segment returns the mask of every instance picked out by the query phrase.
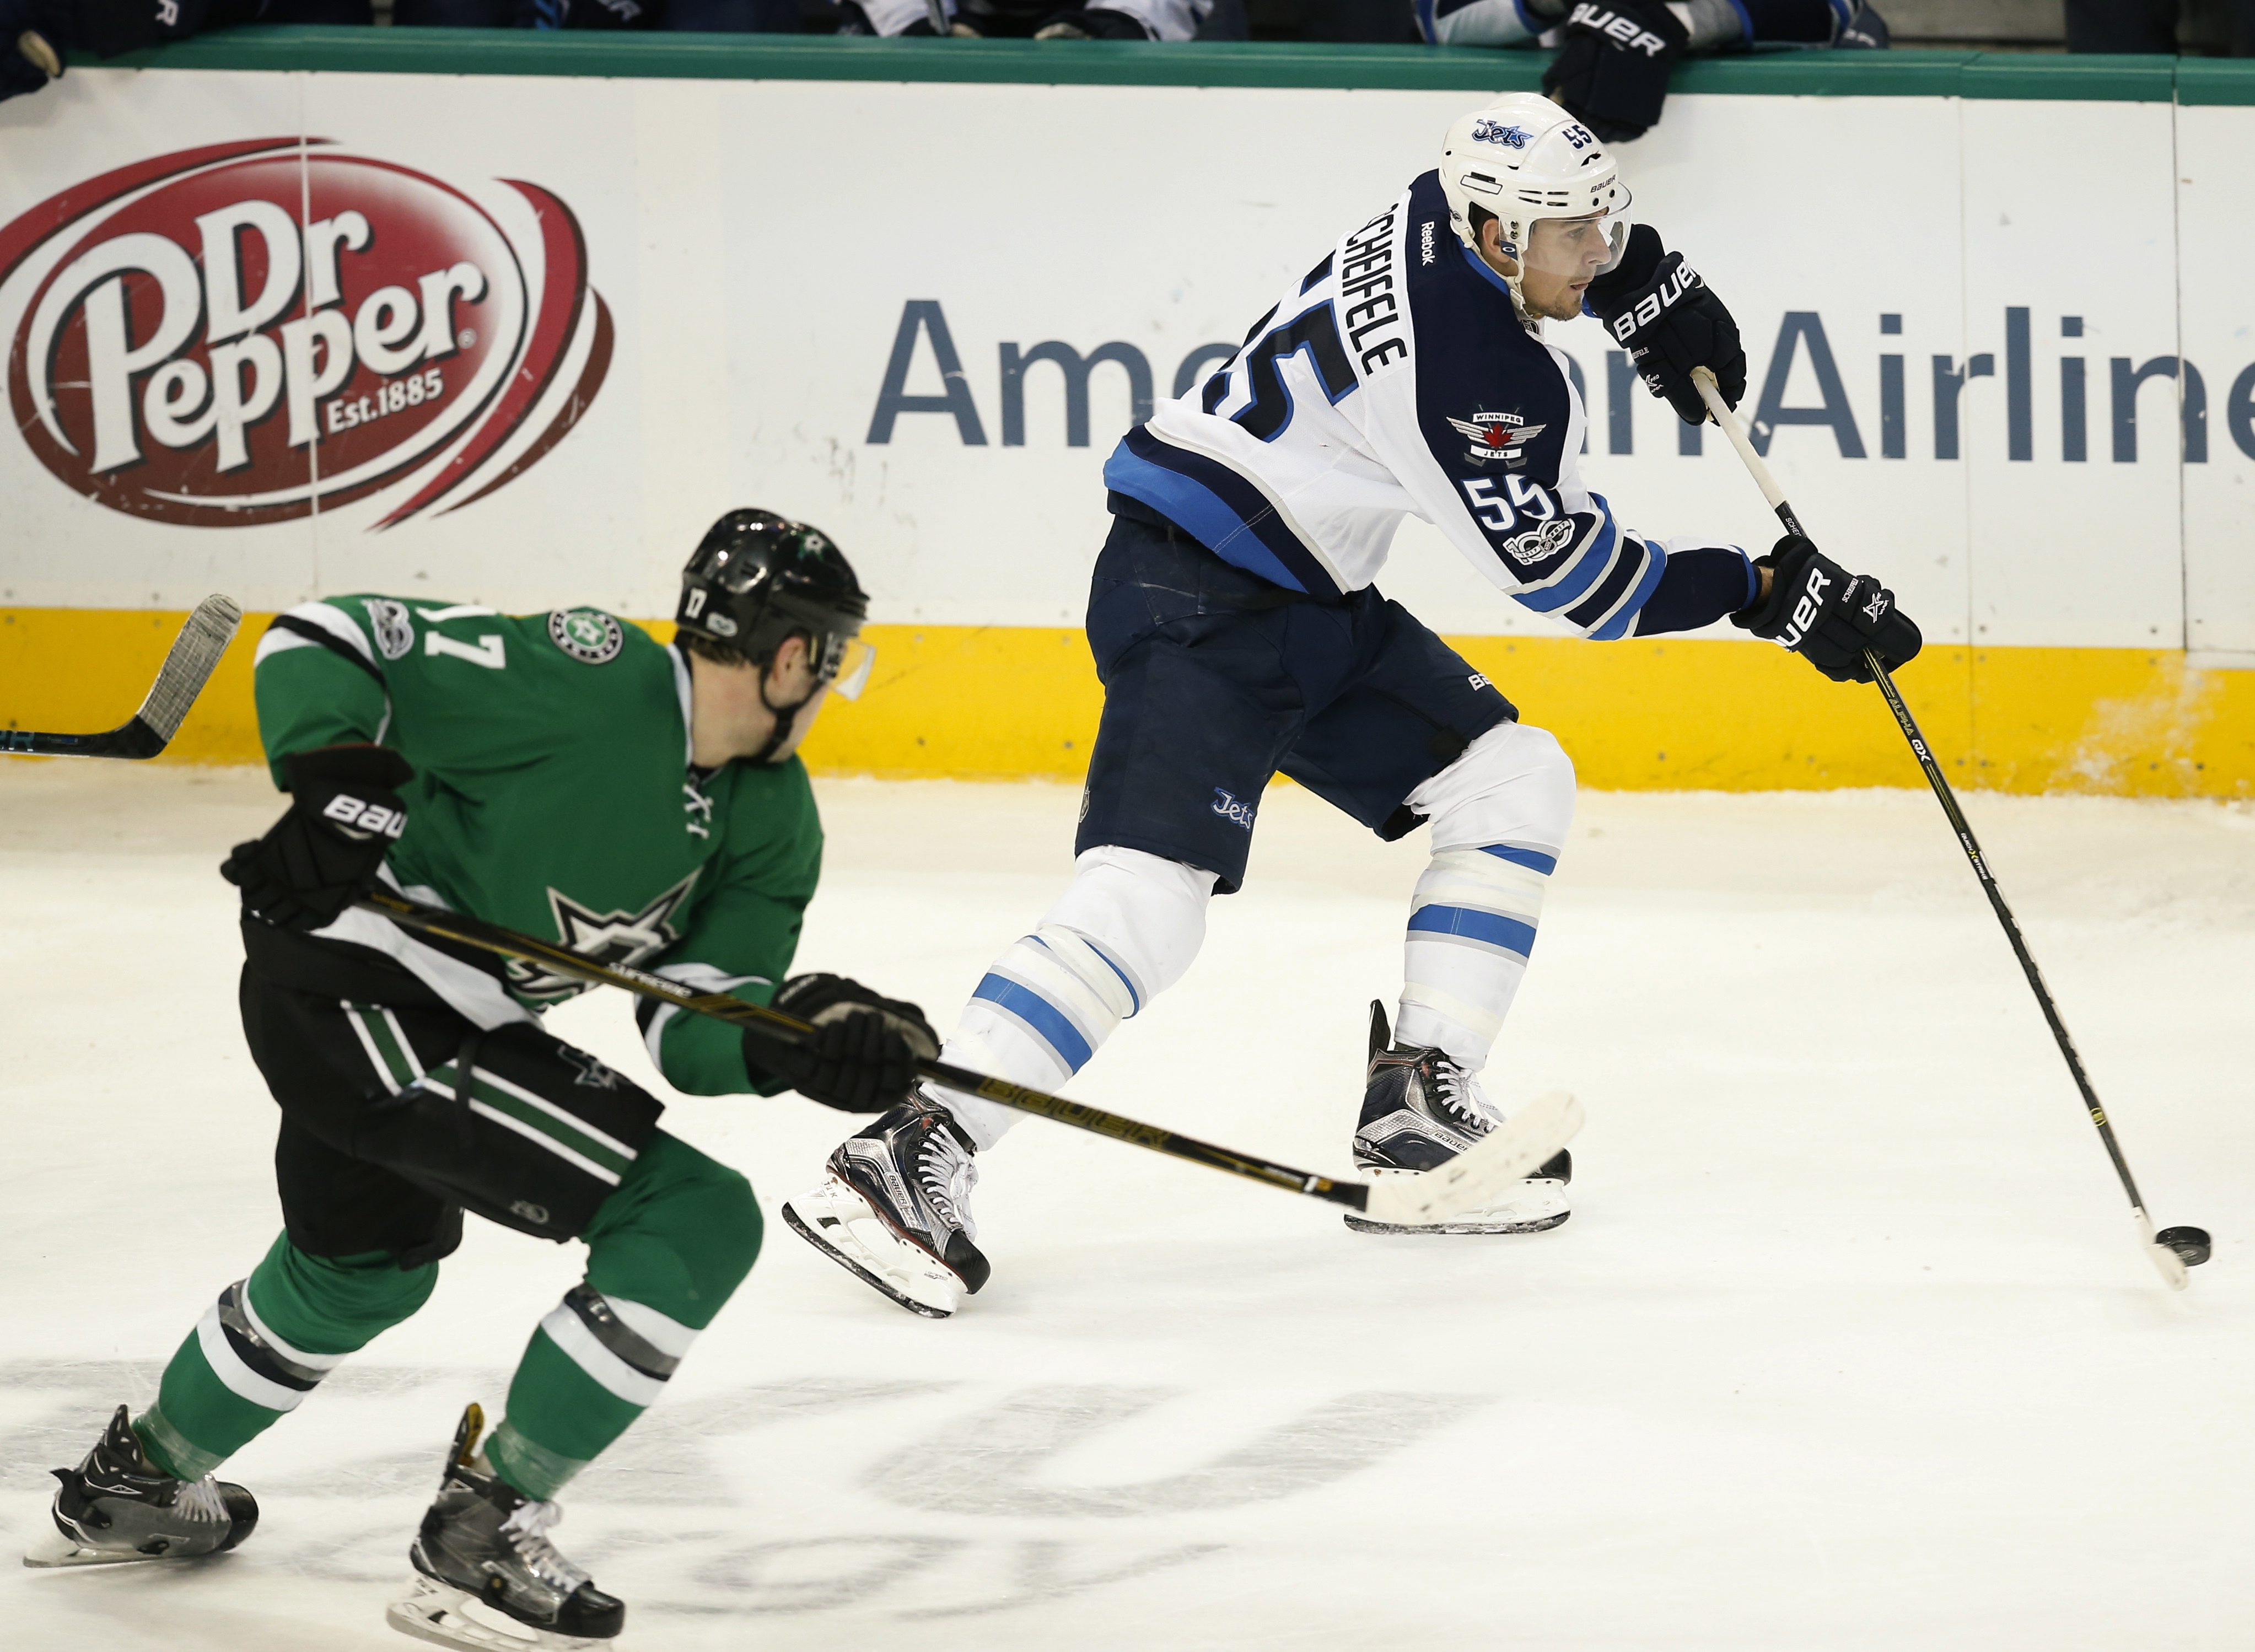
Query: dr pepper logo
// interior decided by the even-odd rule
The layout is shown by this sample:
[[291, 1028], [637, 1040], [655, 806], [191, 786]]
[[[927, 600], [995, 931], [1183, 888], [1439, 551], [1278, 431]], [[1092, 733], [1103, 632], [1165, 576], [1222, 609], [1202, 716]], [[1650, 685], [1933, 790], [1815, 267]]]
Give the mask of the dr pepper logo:
[[587, 285], [586, 249], [577, 221], [564, 202], [538, 185], [506, 179], [491, 210], [460, 189], [405, 166], [288, 137], [210, 145], [149, 159], [68, 189], [0, 228], [0, 315], [16, 312], [6, 380], [15, 426], [46, 467], [67, 486], [111, 510], [176, 524], [233, 527], [301, 517], [387, 491], [373, 527], [469, 503], [519, 476], [564, 437], [592, 403], [608, 368], [614, 334], [607, 306]]

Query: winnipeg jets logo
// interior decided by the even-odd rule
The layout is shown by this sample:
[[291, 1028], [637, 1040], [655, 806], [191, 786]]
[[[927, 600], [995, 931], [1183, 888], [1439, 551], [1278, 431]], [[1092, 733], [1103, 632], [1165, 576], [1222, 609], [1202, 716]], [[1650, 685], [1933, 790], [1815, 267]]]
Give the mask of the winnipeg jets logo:
[[[557, 938], [570, 951], [607, 966], [631, 966], [671, 945], [679, 936], [672, 921], [699, 874], [694, 871], [637, 912], [616, 909], [599, 914], [551, 887], [547, 891]], [[581, 982], [514, 960], [508, 966], [513, 988], [521, 995], [537, 996], [579, 990]]]
[[1505, 412], [1478, 412], [1469, 420], [1449, 417], [1448, 423], [1470, 441], [1469, 458], [1482, 463], [1501, 457], [1508, 467], [1524, 463], [1527, 445], [1548, 428], [1544, 425], [1526, 425], [1521, 414]]
[[1476, 122], [1471, 134], [1472, 141], [1497, 144], [1517, 150], [1525, 149], [1531, 141], [1531, 135], [1520, 126], [1483, 118]]

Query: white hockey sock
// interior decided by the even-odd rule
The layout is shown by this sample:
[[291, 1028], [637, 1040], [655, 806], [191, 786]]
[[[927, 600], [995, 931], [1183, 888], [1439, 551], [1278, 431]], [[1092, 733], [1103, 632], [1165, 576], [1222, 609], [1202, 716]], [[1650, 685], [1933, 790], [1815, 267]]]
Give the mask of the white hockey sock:
[[1471, 1072], [1483, 1068], [1527, 968], [1550, 875], [1571, 819], [1574, 788], [1572, 767], [1553, 736], [1542, 730], [1509, 723], [1480, 736], [1456, 762], [1411, 795], [1409, 805], [1431, 821], [1434, 856], [1416, 888], [1405, 943], [1405, 981], [1394, 1034], [1403, 1045], [1439, 1047]]
[[1541, 906], [1556, 855], [1518, 844], [1437, 853], [1416, 886], [1405, 944], [1405, 979], [1394, 1036], [1404, 1045], [1439, 1046], [1471, 1071], [1483, 1067], [1521, 981], [1535, 938]]
[[[1050, 1092], [1062, 1086], [1120, 1024], [1183, 974], [1203, 940], [1205, 907], [1216, 875], [1136, 850], [1099, 847], [1078, 858], [1074, 882], [1036, 928], [999, 957], [978, 986], [941, 1052], [941, 1060]], [[983, 1151], [1023, 1116], [1014, 1110], [952, 1091], [937, 1095]]]

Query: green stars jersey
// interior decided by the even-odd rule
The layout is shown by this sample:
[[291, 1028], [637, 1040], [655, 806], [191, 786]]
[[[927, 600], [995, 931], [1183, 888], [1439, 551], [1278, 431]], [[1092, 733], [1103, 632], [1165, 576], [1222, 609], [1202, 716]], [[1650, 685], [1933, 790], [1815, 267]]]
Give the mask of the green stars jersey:
[[[592, 608], [513, 617], [481, 606], [355, 594], [304, 604], [277, 618], [256, 652], [255, 688], [263, 744], [279, 784], [285, 755], [332, 743], [376, 741], [399, 751], [418, 770], [404, 791], [410, 819], [384, 873], [406, 895], [555, 940], [602, 961], [635, 964], [695, 986], [768, 1002], [788, 968], [818, 874], [823, 838], [808, 779], [798, 760], [765, 768], [735, 761], [704, 777], [689, 766], [690, 674], [687, 659], [632, 626]], [[373, 914], [353, 908], [320, 935], [376, 948], [398, 960], [470, 1020], [490, 1029], [581, 991], [578, 984], [512, 964], [506, 982]], [[644, 1021], [651, 1056], [669, 1082], [685, 1092], [718, 1094], [750, 1089], [735, 1030], [665, 1006]]]

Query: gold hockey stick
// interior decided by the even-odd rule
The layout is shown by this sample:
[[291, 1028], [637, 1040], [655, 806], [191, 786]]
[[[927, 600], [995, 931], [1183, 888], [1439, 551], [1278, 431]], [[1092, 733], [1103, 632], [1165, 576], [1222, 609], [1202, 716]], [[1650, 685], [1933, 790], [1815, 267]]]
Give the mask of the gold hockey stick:
[[[1364, 1213], [1374, 1221], [1408, 1226], [1433, 1226], [1487, 1204], [1557, 1154], [1581, 1128], [1584, 1112], [1573, 1096], [1550, 1092], [1530, 1102], [1471, 1149], [1431, 1171], [1373, 1183], [1338, 1180], [1270, 1162], [1128, 1117], [935, 1060], [916, 1063], [918, 1076], [947, 1088], [1150, 1150]], [[675, 981], [627, 967], [601, 964], [554, 944], [483, 920], [432, 907], [380, 889], [359, 903], [362, 907], [429, 934], [595, 985], [609, 986], [738, 1026], [760, 1026], [801, 1039], [813, 1030], [802, 1020], [729, 995], [699, 992]]]

